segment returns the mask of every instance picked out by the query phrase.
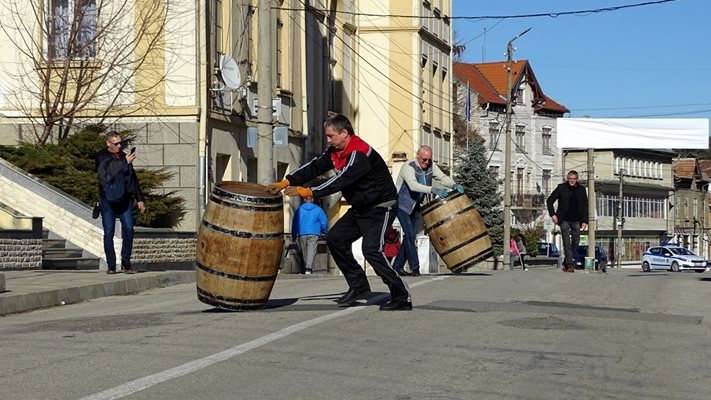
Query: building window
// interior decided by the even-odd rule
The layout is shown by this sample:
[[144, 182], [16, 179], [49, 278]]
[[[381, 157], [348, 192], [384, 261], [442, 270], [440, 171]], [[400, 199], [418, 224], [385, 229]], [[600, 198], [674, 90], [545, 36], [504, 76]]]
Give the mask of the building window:
[[523, 194], [523, 175], [524, 169], [522, 168], [517, 168], [516, 175], [516, 194]]
[[551, 147], [551, 128], [549, 127], [543, 127], [542, 130], [542, 150], [543, 154], [552, 154]]
[[50, 25], [48, 43], [48, 58], [55, 60], [80, 59], [92, 59], [96, 57], [96, 22], [97, 12], [95, 0], [50, 0]]
[[491, 121], [489, 124], [489, 137], [490, 135], [489, 144], [489, 149], [493, 151], [497, 149], [498, 140], [499, 134], [499, 123], [495, 121]]
[[524, 99], [525, 91], [523, 87], [519, 87], [516, 91], [515, 102], [515, 104], [520, 104], [518, 105], [524, 104]]
[[431, 147], [433, 146], [433, 142], [432, 133], [429, 127], [423, 127], [420, 140], [420, 144], [423, 145], [427, 145]]
[[551, 170], [543, 170], [542, 173], [542, 193], [547, 194], [549, 193], [550, 188]]
[[443, 137], [442, 160], [441, 158], [440, 162], [445, 165], [450, 165], [451, 163], [451, 154], [450, 150], [451, 144], [451, 135], [446, 133]]
[[516, 125], [515, 130], [515, 139], [516, 151], [519, 152], [525, 152], [525, 126], [523, 125]]

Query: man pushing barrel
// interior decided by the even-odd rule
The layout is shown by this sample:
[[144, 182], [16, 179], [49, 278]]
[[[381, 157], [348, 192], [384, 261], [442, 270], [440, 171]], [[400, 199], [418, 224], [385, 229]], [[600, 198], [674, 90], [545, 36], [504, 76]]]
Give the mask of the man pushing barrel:
[[[328, 118], [324, 124], [325, 133], [329, 147], [325, 152], [286, 176], [284, 180], [268, 185], [268, 193], [275, 194], [285, 189], [285, 195], [307, 197], [323, 197], [340, 191], [351, 207], [335, 224], [328, 234], [326, 241], [331, 254], [348, 283], [349, 289], [337, 302], [342, 307], [353, 306], [357, 300], [367, 298], [371, 292], [365, 272], [354, 258], [351, 247], [353, 242], [362, 236], [364, 257], [390, 290], [391, 300], [380, 306], [380, 311], [412, 310], [411, 294], [408, 286], [390, 265], [383, 252], [384, 236], [396, 217], [397, 203], [397, 193], [387, 166], [381, 156], [369, 145], [356, 135], [348, 118], [339, 114]], [[331, 170], [335, 170], [336, 174], [320, 185], [308, 188], [301, 185]]]
[[[417, 253], [416, 238], [422, 218], [420, 206], [426, 194], [434, 194], [443, 198], [447, 197], [449, 193], [445, 188], [451, 188], [461, 193], [465, 192], [463, 186], [454, 182], [451, 178], [443, 173], [432, 160], [432, 148], [423, 144], [417, 151], [415, 160], [408, 160], [401, 169], [397, 180], [398, 198], [399, 207], [397, 211], [397, 216], [403, 231], [403, 242], [393, 263], [393, 268], [401, 275], [407, 275], [404, 269], [405, 261], [409, 264], [411, 275], [416, 277], [420, 276], [419, 265], [419, 258]], [[436, 182], [440, 187], [432, 186]]]

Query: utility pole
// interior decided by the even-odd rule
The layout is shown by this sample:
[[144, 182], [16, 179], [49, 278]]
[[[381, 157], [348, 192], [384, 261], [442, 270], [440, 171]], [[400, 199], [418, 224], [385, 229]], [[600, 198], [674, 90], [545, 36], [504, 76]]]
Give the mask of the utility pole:
[[595, 182], [594, 159], [594, 149], [590, 148], [587, 151], [588, 188], [588, 247], [587, 256], [592, 258], [595, 260], [596, 226], [596, 203]]
[[273, 161], [272, 92], [272, 65], [271, 24], [271, 0], [259, 0], [258, 8], [259, 38], [258, 81], [258, 104], [257, 121], [258, 125], [257, 138], [257, 182], [264, 185], [271, 183], [275, 180]]
[[510, 262], [511, 214], [511, 132], [510, 128], [512, 111], [513, 91], [512, 74], [512, 61], [513, 47], [512, 43], [517, 39], [526, 33], [532, 28], [528, 28], [510, 40], [507, 45], [507, 99], [505, 125], [505, 157], [503, 170], [505, 175], [504, 178], [504, 223], [503, 264], [505, 270], [511, 268]]
[[623, 213], [622, 215], [623, 207], [623, 191], [624, 175], [627, 171], [623, 169], [619, 169], [619, 191], [618, 195], [617, 216], [617, 239], [616, 254], [615, 258], [616, 260], [617, 268], [621, 268], [622, 246]]

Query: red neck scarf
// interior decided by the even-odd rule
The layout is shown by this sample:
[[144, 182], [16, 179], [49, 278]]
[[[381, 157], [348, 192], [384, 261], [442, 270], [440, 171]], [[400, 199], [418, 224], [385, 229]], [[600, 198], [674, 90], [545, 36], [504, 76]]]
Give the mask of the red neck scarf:
[[340, 152], [335, 151], [331, 152], [331, 159], [333, 163], [335, 169], [339, 171], [343, 169], [346, 164], [348, 159], [353, 151], [358, 151], [368, 156], [370, 150], [370, 146], [359, 137], [354, 134], [351, 138], [348, 144], [344, 150]]

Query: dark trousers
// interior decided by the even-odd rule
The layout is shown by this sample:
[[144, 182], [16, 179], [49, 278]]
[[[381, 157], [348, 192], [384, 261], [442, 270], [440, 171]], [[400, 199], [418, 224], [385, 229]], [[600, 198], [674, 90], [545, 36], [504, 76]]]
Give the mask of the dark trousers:
[[108, 269], [116, 269], [116, 255], [114, 247], [113, 238], [115, 233], [116, 217], [121, 221], [121, 236], [122, 240], [121, 257], [121, 261], [122, 265], [130, 264], [130, 260], [132, 252], [132, 248], [134, 229], [134, 219], [133, 208], [130, 203], [117, 207], [112, 207], [105, 198], [101, 198], [100, 204], [103, 230], [104, 231], [103, 242]]
[[351, 208], [335, 224], [329, 232], [326, 239], [327, 245], [335, 262], [345, 278], [350, 289], [357, 290], [369, 289], [370, 286], [364, 270], [354, 258], [352, 250], [352, 243], [362, 236], [362, 249], [365, 259], [388, 287], [393, 299], [411, 301], [410, 289], [388, 262], [383, 252], [385, 234], [394, 221], [396, 204], [393, 208], [377, 207], [369, 210], [358, 211]]
[[403, 231], [403, 239], [402, 244], [393, 263], [393, 268], [397, 271], [403, 271], [406, 260], [409, 265], [411, 271], [419, 271], [419, 261], [416, 244], [416, 237], [421, 218], [421, 213], [418, 205], [415, 210], [410, 214], [398, 208], [397, 213], [397, 217]]
[[574, 254], [579, 244], [580, 236], [580, 222], [575, 222], [563, 221], [560, 223], [564, 252], [564, 266], [575, 268], [574, 261]]

